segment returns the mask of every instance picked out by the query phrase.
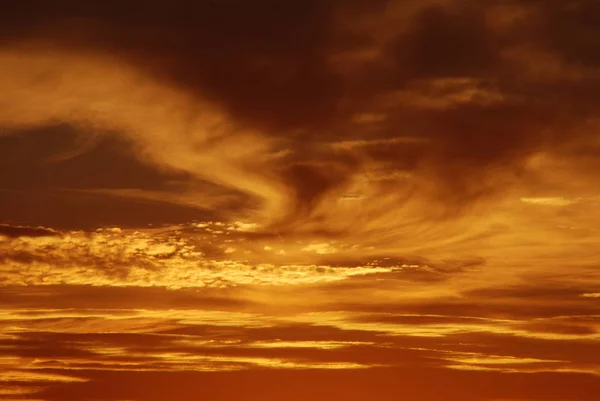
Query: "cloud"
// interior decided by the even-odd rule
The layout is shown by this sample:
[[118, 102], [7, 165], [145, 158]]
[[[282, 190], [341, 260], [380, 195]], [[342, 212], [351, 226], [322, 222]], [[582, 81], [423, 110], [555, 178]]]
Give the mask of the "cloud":
[[441, 387], [449, 401], [571, 399], [590, 400], [598, 391], [598, 205], [600, 70], [596, 29], [600, 9], [592, 1], [508, 1], [430, 0], [409, 1], [317, 0], [287, 2], [228, 0], [209, 2], [105, 1], [100, 4], [63, 0], [49, 4], [33, 0], [11, 5], [0, 14], [0, 182], [1, 200], [0, 251], [0, 298], [8, 307], [0, 312], [0, 364], [9, 379], [27, 390], [9, 396], [60, 400], [99, 399], [186, 399], [200, 393], [216, 399], [399, 399], [438, 400]]
[[3, 372], [0, 376], [3, 381], [10, 382], [69, 382], [86, 381], [81, 379], [60, 375], [53, 374], [35, 373], [26, 372], [20, 371], [9, 371]]
[[56, 236], [60, 234], [53, 229], [42, 227], [13, 226], [6, 224], [0, 224], [0, 235], [11, 237], [35, 237]]
[[[391, 227], [406, 224], [407, 216], [421, 216], [424, 221], [438, 221], [468, 214], [482, 202], [494, 207], [507, 191], [523, 191], [536, 174], [551, 176], [548, 170], [533, 172], [529, 162], [542, 153], [550, 159], [564, 157], [571, 172], [581, 187], [594, 184], [592, 169], [578, 170], [583, 162], [574, 156], [573, 147], [595, 149], [588, 125], [597, 108], [598, 75], [593, 62], [580, 51], [574, 54], [548, 30], [551, 25], [566, 29], [581, 19], [582, 25], [571, 34], [583, 43], [589, 43], [584, 16], [593, 14], [596, 8], [582, 4], [566, 9], [568, 19], [554, 21], [564, 7], [556, 2], [538, 3], [510, 2], [483, 7], [467, 1], [378, 3], [310, 1], [279, 8], [270, 2], [184, 5], [161, 7], [154, 3], [126, 11], [109, 2], [98, 8], [65, 1], [50, 10], [41, 4], [33, 13], [16, 6], [7, 12], [2, 29], [11, 40], [2, 49], [4, 83], [2, 125], [15, 127], [42, 126], [60, 122], [80, 127], [82, 132], [108, 130], [133, 145], [137, 159], [161, 169], [186, 174], [216, 187], [183, 184], [182, 197], [130, 188], [116, 190], [92, 185], [96, 192], [218, 210], [224, 194], [230, 199], [219, 211], [266, 223], [275, 232], [327, 233], [338, 236], [363, 235], [377, 231], [398, 237]], [[534, 190], [547, 191], [548, 183], [537, 180]], [[273, 35], [261, 26], [272, 26], [279, 34]], [[547, 72], [532, 71], [546, 65]], [[526, 53], [540, 62], [523, 58]], [[570, 192], [564, 186], [556, 192]]]
[[[0, 314], [0, 323], [9, 337], [0, 338], [0, 344], [5, 351], [4, 366], [9, 368], [9, 376], [26, 388], [29, 382], [43, 392], [48, 380], [68, 382], [74, 392], [76, 383], [94, 382], [96, 377], [123, 377], [129, 374], [157, 374], [159, 378], [166, 374], [171, 378], [186, 373], [244, 372], [248, 375], [259, 374], [257, 378], [279, 371], [297, 372], [302, 371], [361, 371], [361, 375], [381, 375], [384, 367], [396, 373], [416, 370], [438, 380], [454, 380], [455, 371], [480, 373], [468, 377], [492, 382], [518, 380], [542, 380], [549, 373], [557, 375], [556, 380], [576, 379], [579, 375], [588, 378], [587, 385], [597, 382], [589, 379], [588, 374], [598, 374], [594, 350], [598, 347], [589, 336], [554, 338], [537, 336], [527, 330], [528, 320], [491, 319], [448, 315], [412, 315], [335, 312], [323, 313], [262, 313], [258, 310], [247, 312], [165, 308], [159, 309], [39, 309], [3, 310]], [[486, 386], [487, 394], [498, 386]], [[521, 330], [511, 329], [515, 324], [522, 325]], [[565, 376], [559, 374], [567, 370], [572, 374]], [[457, 388], [456, 396], [465, 394]]]
[[[0, 243], [3, 276], [2, 285], [52, 285], [69, 284], [73, 285], [163, 287], [174, 289], [212, 287], [216, 288], [240, 285], [271, 285], [316, 284], [348, 279], [356, 276], [402, 272], [403, 265], [379, 266], [375, 263], [362, 266], [333, 266], [310, 263], [295, 264], [290, 262], [286, 253], [276, 253], [273, 261], [251, 262], [246, 257], [249, 250], [235, 258], [229, 259], [237, 251], [226, 238], [230, 231], [240, 229], [243, 234], [248, 226], [236, 223], [229, 225], [219, 223], [203, 227], [214, 242], [213, 254], [208, 256], [195, 247], [194, 242], [199, 240], [199, 235], [191, 238], [182, 235], [176, 228], [139, 231], [123, 230], [118, 227], [99, 229], [94, 232], [73, 231], [60, 233], [54, 231], [55, 236], [4, 238]], [[323, 244], [312, 245], [298, 249], [298, 252], [322, 254], [324, 249], [329, 253], [329, 248]], [[268, 251], [262, 251], [256, 259]], [[210, 229], [217, 226], [220, 230]], [[240, 245], [244, 246], [243, 238]]]
[[[200, 177], [206, 175], [207, 179], [228, 187], [250, 193], [259, 198], [268, 199], [271, 185], [269, 178], [251, 172], [268, 158], [268, 145], [256, 135], [240, 132], [233, 136], [223, 136], [234, 133], [234, 129], [223, 114], [216, 112], [213, 107], [193, 99], [190, 95], [166, 86], [150, 78], [145, 78], [135, 69], [111, 57], [99, 56], [87, 57], [63, 51], [48, 53], [34, 47], [30, 59], [24, 60], [19, 53], [27, 48], [4, 50], [1, 56], [5, 73], [11, 77], [4, 101], [8, 102], [0, 118], [0, 124], [26, 126], [46, 124], [56, 120], [104, 129], [122, 130], [129, 140], [135, 142], [137, 151], [145, 160], [171, 170], [189, 172]], [[59, 103], [52, 100], [58, 91], [62, 93], [62, 99]], [[254, 167], [246, 165], [250, 156]], [[147, 109], [149, 104], [154, 104], [155, 110]], [[152, 99], [161, 99], [160, 102], [148, 103]], [[64, 73], [69, 76], [69, 80], [63, 80]], [[139, 121], [144, 121], [143, 127], [138, 126]], [[97, 77], [102, 77], [102, 82], [97, 81]], [[42, 76], [41, 81], [35, 76]]]

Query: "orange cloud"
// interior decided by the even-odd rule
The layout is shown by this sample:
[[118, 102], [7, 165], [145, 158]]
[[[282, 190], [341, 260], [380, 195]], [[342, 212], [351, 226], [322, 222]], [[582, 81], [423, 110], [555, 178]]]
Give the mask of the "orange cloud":
[[272, 1], [176, 2], [134, 1], [126, 7], [111, 0], [96, 3], [66, 0], [51, 4], [12, 4], [0, 18], [0, 125], [0, 304], [0, 382], [0, 395], [20, 399], [70, 400], [89, 399], [186, 400], [202, 394], [211, 399], [307, 399], [460, 401], [570, 399], [593, 401], [600, 391], [598, 349], [600, 153], [600, 65], [596, 1], [543, 2], [401, 1], [290, 1], [278, 8]]

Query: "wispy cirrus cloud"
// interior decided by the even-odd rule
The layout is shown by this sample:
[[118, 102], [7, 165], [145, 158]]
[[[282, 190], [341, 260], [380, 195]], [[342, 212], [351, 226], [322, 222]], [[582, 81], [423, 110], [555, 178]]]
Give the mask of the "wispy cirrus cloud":
[[[88, 382], [97, 374], [154, 373], [169, 373], [174, 374], [206, 372], [307, 371], [340, 370], [421, 369], [425, 367], [435, 372], [458, 371], [508, 375], [493, 380], [509, 380], [512, 375], [539, 375], [569, 372], [574, 375], [600, 375], [596, 353], [598, 345], [598, 316], [581, 316], [578, 321], [597, 331], [550, 335], [548, 331], [532, 326], [527, 319], [498, 319], [472, 316], [358, 313], [340, 311], [323, 313], [267, 313], [185, 309], [59, 309], [48, 310], [2, 310], [0, 317], [1, 330], [9, 336], [0, 339], [0, 343], [7, 356], [1, 361], [9, 370], [5, 375], [8, 381], [26, 388], [31, 387], [31, 393], [45, 394], [48, 385]], [[538, 319], [539, 324], [550, 324], [558, 319]], [[555, 349], [552, 359], [547, 356], [549, 349]], [[568, 321], [574, 318], [562, 318], [557, 321]]]

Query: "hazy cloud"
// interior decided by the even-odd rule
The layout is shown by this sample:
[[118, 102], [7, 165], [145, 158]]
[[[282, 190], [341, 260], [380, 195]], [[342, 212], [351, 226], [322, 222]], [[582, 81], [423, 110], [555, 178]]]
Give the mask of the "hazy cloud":
[[6, 5], [0, 14], [0, 295], [0, 398], [57, 400], [186, 400], [202, 394], [213, 400], [439, 400], [442, 389], [446, 401], [594, 400], [600, 391], [598, 299], [600, 128], [600, 6], [592, 0], [357, 0], [255, 1], [237, 0], [93, 2], [24, 0]]

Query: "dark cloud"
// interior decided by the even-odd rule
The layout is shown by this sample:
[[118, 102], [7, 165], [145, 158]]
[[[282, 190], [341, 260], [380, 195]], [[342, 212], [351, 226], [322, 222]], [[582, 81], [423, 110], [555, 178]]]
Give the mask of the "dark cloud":
[[488, 73], [497, 65], [499, 56], [498, 52], [499, 46], [498, 40], [491, 29], [487, 27], [480, 8], [459, 6], [455, 7], [444, 5], [432, 5], [419, 12], [409, 24], [407, 32], [398, 36], [390, 47], [390, 56], [394, 59], [397, 71], [405, 74], [405, 79], [426, 78], [461, 77], [479, 77]]
[[69, 46], [100, 49], [135, 59], [144, 66], [168, 79], [189, 89], [194, 89], [222, 104], [243, 120], [264, 123], [281, 128], [305, 121], [314, 123], [330, 118], [339, 90], [335, 77], [327, 70], [325, 58], [332, 15], [332, 1], [307, 1], [282, 4], [271, 0], [262, 0], [250, 3], [239, 0], [207, 1], [144, 2], [134, 1], [125, 5], [116, 1], [89, 4], [67, 0], [51, 5], [34, 1], [11, 6], [3, 15], [4, 33], [14, 40], [26, 37], [41, 37]]
[[[468, 207], [473, 200], [489, 197], [513, 182], [528, 157], [538, 150], [557, 149], [581, 136], [574, 127], [597, 111], [599, 77], [582, 68], [595, 66], [598, 8], [594, 2], [490, 2], [483, 4], [460, 0], [421, 5], [417, 2], [309, 1], [291, 2], [226, 0], [193, 2], [119, 2], [85, 3], [70, 1], [50, 3], [29, 1], [10, 4], [0, 22], [5, 45], [34, 38], [83, 53], [106, 53], [127, 60], [163, 81], [225, 108], [240, 125], [257, 128], [295, 151], [284, 166], [274, 166], [272, 171], [288, 188], [285, 196], [291, 198], [284, 221], [286, 227], [294, 227], [293, 220], [315, 220], [325, 226], [326, 216], [313, 210], [365, 169], [365, 161], [376, 162], [389, 171], [414, 173], [419, 182], [433, 180], [435, 191], [425, 191], [417, 185], [416, 196], [425, 195], [459, 210]], [[322, 144], [354, 137], [389, 138], [401, 135], [415, 136], [431, 142], [425, 146], [381, 144], [351, 157], [323, 151]], [[349, 125], [354, 114], [373, 111], [386, 116], [375, 130]], [[134, 179], [140, 188], [147, 182], [161, 182], [133, 168], [113, 182]], [[337, 64], [331, 60], [340, 53], [357, 54], [367, 49], [375, 55], [366, 61], [345, 61]], [[110, 178], [98, 168], [90, 181], [100, 184]], [[403, 193], [406, 189], [394, 180], [380, 184]], [[466, 79], [462, 87], [443, 79]], [[536, 66], [548, 66], [544, 73], [536, 73]], [[179, 209], [174, 215], [188, 215]], [[405, 93], [399, 102], [398, 91]]]
[[6, 224], [0, 224], [0, 235], [4, 235], [10, 237], [33, 237], [56, 236], [60, 233], [50, 228], [40, 227], [13, 226]]
[[549, 49], [562, 55], [567, 61], [590, 67], [600, 67], [600, 57], [596, 50], [600, 44], [600, 4], [592, 0], [575, 0], [566, 2], [556, 1], [550, 1], [541, 3], [542, 16], [540, 41]]

